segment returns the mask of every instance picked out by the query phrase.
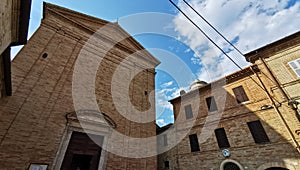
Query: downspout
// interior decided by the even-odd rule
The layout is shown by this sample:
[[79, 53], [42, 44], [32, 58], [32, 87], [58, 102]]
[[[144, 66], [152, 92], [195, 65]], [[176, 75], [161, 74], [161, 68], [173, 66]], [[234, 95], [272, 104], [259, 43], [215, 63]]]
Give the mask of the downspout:
[[283, 95], [284, 97], [287, 101], [289, 106], [291, 106], [295, 113], [295, 115], [300, 122], [300, 115], [298, 109], [298, 105], [297, 101], [289, 99], [291, 98], [289, 97], [281, 86], [279, 82], [271, 70], [268, 66], [265, 61], [262, 57], [259, 57], [259, 59], [262, 63], [268, 72], [272, 79], [275, 83], [275, 84], [279, 89]]
[[275, 101], [274, 101], [266, 87], [263, 82], [259, 76], [257, 72], [254, 71], [256, 75], [263, 87], [265, 92], [267, 95], [269, 99], [272, 103], [274, 109], [281, 121], [283, 123], [285, 127], [288, 132], [288, 133], [292, 140], [295, 145], [298, 152], [299, 154], [300, 152], [300, 148], [299, 144], [296, 139], [292, 131], [288, 125], [288, 124], [285, 120], [282, 114], [276, 105]]
[[289, 97], [285, 92], [282, 87], [281, 87], [279, 82], [270, 69], [263, 58], [259, 57], [259, 59], [262, 63], [268, 72], [271, 76], [272, 80], [276, 83], [275, 84], [279, 89], [284, 96], [284, 97], [288, 102], [290, 101]]

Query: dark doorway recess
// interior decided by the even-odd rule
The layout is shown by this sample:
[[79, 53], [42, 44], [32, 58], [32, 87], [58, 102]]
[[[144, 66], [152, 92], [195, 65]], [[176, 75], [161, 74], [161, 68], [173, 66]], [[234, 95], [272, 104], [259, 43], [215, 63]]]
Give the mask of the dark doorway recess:
[[[98, 143], [102, 144], [103, 140], [103, 138], [104, 137], [95, 135], [77, 132], [73, 132], [70, 140], [68, 146], [63, 162], [61, 168], [61, 170], [96, 170], [98, 169], [98, 165], [101, 154], [101, 147], [96, 144], [97, 143]], [[96, 140], [97, 142], [96, 143], [92, 140]], [[89, 139], [91, 135], [92, 139]]]
[[238, 165], [232, 162], [229, 162], [224, 165], [224, 170], [240, 170], [240, 169]]

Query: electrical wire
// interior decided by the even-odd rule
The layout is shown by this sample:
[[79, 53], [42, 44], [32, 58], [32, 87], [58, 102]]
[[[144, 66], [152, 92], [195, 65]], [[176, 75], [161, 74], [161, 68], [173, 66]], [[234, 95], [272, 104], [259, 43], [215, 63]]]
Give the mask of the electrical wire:
[[[205, 22], [220, 36], [231, 46], [242, 56], [245, 57], [243, 53], [231, 42], [219, 31], [204, 17], [194, 8], [185, 0], [183, 0], [186, 5], [190, 8]], [[271, 82], [275, 83], [274, 80], [273, 81], [270, 77], [266, 76]]]
[[[171, 0], [168, 1], [181, 13], [181, 14], [185, 16], [185, 18], [189, 20], [205, 37], [221, 51], [231, 62], [241, 70], [243, 70], [243, 68], [236, 63], [227, 53], [208, 36], [193, 20], [184, 12]], [[259, 87], [264, 91], [265, 91], [265, 89], [249, 75], [248, 77]], [[219, 36], [220, 35], [229, 42], [230, 45], [234, 45], [226, 39], [221, 33], [214, 28], [214, 30], [218, 32]], [[235, 49], [243, 56], [244, 56], [238, 49], [234, 46]], [[254, 70], [251, 69], [252, 72], [255, 73]], [[274, 99], [275, 101], [279, 103], [275, 98]], [[207, 23], [209, 23], [206, 19]], [[209, 24], [209, 25], [213, 26], [210, 24]]]

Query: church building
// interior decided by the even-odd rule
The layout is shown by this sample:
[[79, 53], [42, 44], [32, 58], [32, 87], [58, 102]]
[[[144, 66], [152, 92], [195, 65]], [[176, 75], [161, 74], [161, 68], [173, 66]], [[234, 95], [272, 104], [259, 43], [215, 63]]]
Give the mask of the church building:
[[88, 170], [113, 169], [131, 170], [150, 169], [156, 169], [156, 136], [154, 89], [155, 68], [160, 62], [148, 52], [133, 38], [116, 23], [109, 22], [44, 2], [43, 18], [38, 29], [12, 62], [12, 96], [1, 98], [0, 103], [0, 165], [1, 169], [75, 170], [80, 169]]

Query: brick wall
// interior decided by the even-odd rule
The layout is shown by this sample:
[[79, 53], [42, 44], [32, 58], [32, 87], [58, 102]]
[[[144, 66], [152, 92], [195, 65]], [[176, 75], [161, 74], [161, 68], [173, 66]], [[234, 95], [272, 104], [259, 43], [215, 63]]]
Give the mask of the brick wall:
[[[260, 107], [266, 104], [272, 105], [257, 76], [252, 73], [251, 78], [246, 76], [240, 77], [236, 76], [234, 81], [222, 85], [222, 83], [218, 85], [214, 84], [203, 87], [199, 89], [199, 93], [189, 92], [182, 96], [171, 101], [174, 107], [174, 112], [176, 119], [175, 125], [177, 132], [177, 136], [185, 136], [181, 142], [176, 147], [178, 153], [175, 156], [178, 161], [179, 166], [171, 169], [220, 169], [222, 162], [227, 161], [237, 162], [245, 169], [253, 169], [266, 168], [278, 165], [277, 167], [286, 167], [298, 169], [300, 161], [299, 156], [291, 137], [274, 108], [263, 110]], [[247, 122], [260, 120], [271, 142], [261, 144], [256, 144], [249, 130]], [[216, 137], [213, 131], [218, 128], [224, 128], [230, 144], [229, 149], [232, 155], [226, 159], [221, 153], [222, 149], [218, 148]], [[282, 95], [271, 91], [271, 88], [275, 86], [273, 82], [268, 77], [263, 67], [259, 65], [261, 72], [257, 74], [261, 79], [273, 98], [280, 103], [285, 103]], [[284, 115], [284, 117], [293, 129], [297, 124], [295, 115], [292, 109], [286, 107], [286, 105], [283, 105], [278, 108]], [[238, 104], [232, 89], [242, 85], [250, 101], [248, 101]], [[190, 134], [197, 134], [200, 147], [200, 151], [196, 152], [191, 152], [189, 138]], [[205, 99], [210, 96], [214, 96], [218, 107], [218, 111], [212, 112], [208, 112]], [[194, 118], [186, 120], [184, 106], [192, 103]], [[165, 154], [171, 158], [175, 151], [171, 150]], [[269, 166], [270, 161], [274, 163]], [[162, 170], [161, 165], [158, 165]], [[261, 87], [256, 84], [257, 82]]]
[[[60, 151], [62, 143], [66, 138], [65, 133], [68, 128], [66, 114], [75, 111], [72, 95], [72, 89], [74, 66], [79, 54], [92, 59], [102, 55], [117, 36], [127, 36], [117, 25], [112, 25], [108, 31], [103, 33], [104, 39], [99, 39], [98, 44], [89, 43], [88, 40], [95, 30], [107, 22], [90, 17], [52, 5], [46, 3], [45, 10], [45, 16], [40, 27], [30, 40], [12, 62], [13, 96], [0, 101], [1, 120], [0, 127], [0, 164], [3, 169], [26, 169], [32, 163], [48, 164], [50, 170], [55, 167], [54, 161]], [[154, 87], [154, 67], [159, 63], [145, 52], [138, 54], [131, 53], [138, 51], [136, 43], [129, 38], [117, 45], [112, 47], [104, 56], [96, 73], [95, 84], [95, 96], [100, 110], [111, 118], [116, 124], [116, 130], [126, 136], [137, 137], [144, 137], [155, 136], [155, 116], [154, 109], [149, 106], [155, 102], [150, 95]], [[134, 159], [118, 156], [112, 153], [107, 153], [105, 169], [156, 169], [156, 156], [142, 159]], [[140, 111], [148, 110], [147, 115], [152, 121], [145, 123], [137, 123], [129, 120], [121, 114], [128, 116], [131, 112], [132, 104]], [[112, 97], [112, 85], [120, 87], [118, 91], [113, 91], [123, 97], [129, 90], [126, 102]], [[113, 78], [115, 71], [119, 66], [126, 71], [123, 77]], [[126, 90], [121, 84], [128, 80], [130, 74], [134, 75], [136, 72], [140, 72], [133, 79]], [[120, 113], [116, 108], [116, 104], [128, 106], [125, 113]], [[128, 149], [121, 139], [120, 143], [124, 150]], [[88, 76], [94, 75], [88, 70], [84, 70]], [[126, 61], [129, 55], [133, 55], [133, 59]], [[83, 47], [87, 47], [84, 51], [80, 51]], [[119, 63], [126, 63], [125, 67]], [[151, 146], [157, 146], [153, 142]]]

